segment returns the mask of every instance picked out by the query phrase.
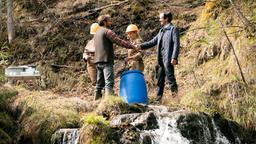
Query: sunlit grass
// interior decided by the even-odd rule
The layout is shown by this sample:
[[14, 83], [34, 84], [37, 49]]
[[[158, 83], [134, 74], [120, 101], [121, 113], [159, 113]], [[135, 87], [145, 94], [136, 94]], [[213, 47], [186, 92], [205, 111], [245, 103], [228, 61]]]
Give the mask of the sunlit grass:
[[74, 98], [67, 98], [59, 96], [49, 92], [40, 91], [36, 92], [29, 92], [21, 88], [19, 88], [21, 95], [17, 98], [15, 103], [17, 103], [22, 111], [21, 120], [22, 128], [21, 134], [25, 136], [31, 136], [33, 140], [34, 140], [38, 143], [49, 143], [51, 136], [57, 129], [62, 128], [76, 128], [80, 126], [80, 120], [81, 116], [80, 112], [86, 112], [89, 106], [83, 101], [78, 98], [72, 97]]

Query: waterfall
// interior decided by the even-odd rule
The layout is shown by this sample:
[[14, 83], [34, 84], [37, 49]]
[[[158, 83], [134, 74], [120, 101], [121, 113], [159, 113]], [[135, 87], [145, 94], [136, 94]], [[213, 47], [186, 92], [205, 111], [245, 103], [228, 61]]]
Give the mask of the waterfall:
[[[136, 127], [142, 123], [146, 123], [148, 129], [142, 129], [139, 131], [140, 135], [140, 143], [153, 144], [165, 144], [169, 143], [174, 144], [188, 144], [192, 143], [205, 144], [230, 144], [235, 142], [237, 144], [242, 144], [241, 139], [237, 136], [238, 132], [232, 131], [232, 124], [228, 120], [222, 119], [216, 119], [216, 120], [226, 124], [224, 128], [221, 124], [216, 124], [215, 120], [210, 116], [204, 113], [190, 113], [182, 110], [170, 112], [167, 108], [160, 106], [149, 106], [149, 110], [152, 115], [145, 113], [140, 116], [136, 113], [136, 117], [137, 118], [133, 117], [131, 124]], [[147, 121], [150, 119], [152, 120], [153, 116], [154, 114], [156, 119], [155, 124], [155, 129], [152, 125], [152, 122]], [[228, 132], [222, 129], [229, 129], [229, 134], [231, 130], [231, 136], [226, 134]], [[126, 115], [127, 118], [130, 119], [131, 115], [130, 116]], [[231, 138], [234, 137], [234, 139]]]
[[54, 133], [51, 140], [53, 142], [51, 143], [66, 144], [78, 144], [79, 136], [79, 129], [60, 129]]
[[151, 130], [145, 130], [141, 131], [140, 135], [142, 139], [142, 141], [144, 141], [143, 139], [148, 136], [151, 138], [151, 143], [154, 144], [165, 144], [169, 143], [182, 144], [189, 144], [189, 141], [180, 134], [182, 133], [180, 133], [175, 120], [167, 117], [166, 117], [159, 120], [158, 121], [159, 129]]
[[[241, 144], [246, 142], [243, 142], [243, 137], [239, 129], [240, 129], [236, 123], [216, 115], [212, 116], [205, 113], [194, 113], [183, 110], [177, 111], [170, 111], [167, 107], [161, 106], [155, 106], [147, 105], [145, 112], [141, 113], [131, 113], [114, 116], [111, 120], [110, 125], [113, 129], [112, 133], [116, 135], [115, 137], [108, 137], [109, 142], [121, 143], [125, 143], [130, 144], [130, 143], [153, 144]], [[85, 139], [89, 137], [82, 138], [80, 139]]]

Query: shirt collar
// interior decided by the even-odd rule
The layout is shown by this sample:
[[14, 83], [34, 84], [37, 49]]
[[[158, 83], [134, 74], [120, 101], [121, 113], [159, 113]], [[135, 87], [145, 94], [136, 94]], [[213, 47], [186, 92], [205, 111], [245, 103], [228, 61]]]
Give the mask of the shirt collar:
[[165, 25], [164, 28], [165, 29], [167, 29], [170, 25], [170, 23], [169, 23]]

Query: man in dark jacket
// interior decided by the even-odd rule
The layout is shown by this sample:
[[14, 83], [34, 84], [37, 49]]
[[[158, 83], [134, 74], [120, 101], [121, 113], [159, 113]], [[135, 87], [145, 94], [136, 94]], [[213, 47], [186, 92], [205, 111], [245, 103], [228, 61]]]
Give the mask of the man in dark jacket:
[[159, 16], [159, 20], [162, 26], [163, 26], [160, 30], [158, 34], [151, 40], [147, 42], [145, 42], [138, 46], [139, 48], [143, 49], [147, 49], [152, 47], [157, 46], [157, 61], [159, 69], [158, 70], [157, 97], [156, 95], [155, 101], [158, 102], [160, 101], [163, 95], [165, 83], [165, 77], [167, 78], [172, 94], [173, 97], [177, 96], [178, 88], [175, 77], [174, 72], [174, 67], [178, 62], [179, 49], [180, 45], [179, 34], [178, 28], [172, 25], [171, 23], [172, 19], [172, 15], [171, 12], [161, 12]]
[[109, 15], [102, 15], [98, 17], [98, 22], [101, 27], [100, 28], [96, 33], [94, 37], [95, 53], [95, 58], [94, 56], [97, 72], [97, 80], [96, 87], [95, 100], [96, 100], [102, 97], [102, 93], [101, 92], [104, 87], [104, 80], [105, 82], [105, 95], [113, 95], [114, 79], [114, 72], [113, 68], [114, 62], [114, 54], [113, 43], [115, 43], [123, 47], [131, 49], [135, 48], [135, 46], [130, 43], [119, 38], [113, 31], [109, 29], [111, 27], [112, 23], [111, 19]]

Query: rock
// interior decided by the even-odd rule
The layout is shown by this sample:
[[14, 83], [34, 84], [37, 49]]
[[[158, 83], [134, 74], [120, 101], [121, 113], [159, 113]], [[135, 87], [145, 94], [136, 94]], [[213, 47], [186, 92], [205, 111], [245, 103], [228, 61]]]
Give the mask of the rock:
[[115, 126], [121, 125], [123, 123], [130, 123], [134, 121], [135, 119], [141, 115], [140, 113], [136, 113], [134, 114], [126, 114], [115, 116], [111, 121], [110, 125]]
[[156, 116], [155, 115], [153, 112], [147, 112], [142, 114], [133, 121], [135, 122], [130, 123], [134, 126], [141, 130], [148, 130], [155, 129], [159, 128]]

